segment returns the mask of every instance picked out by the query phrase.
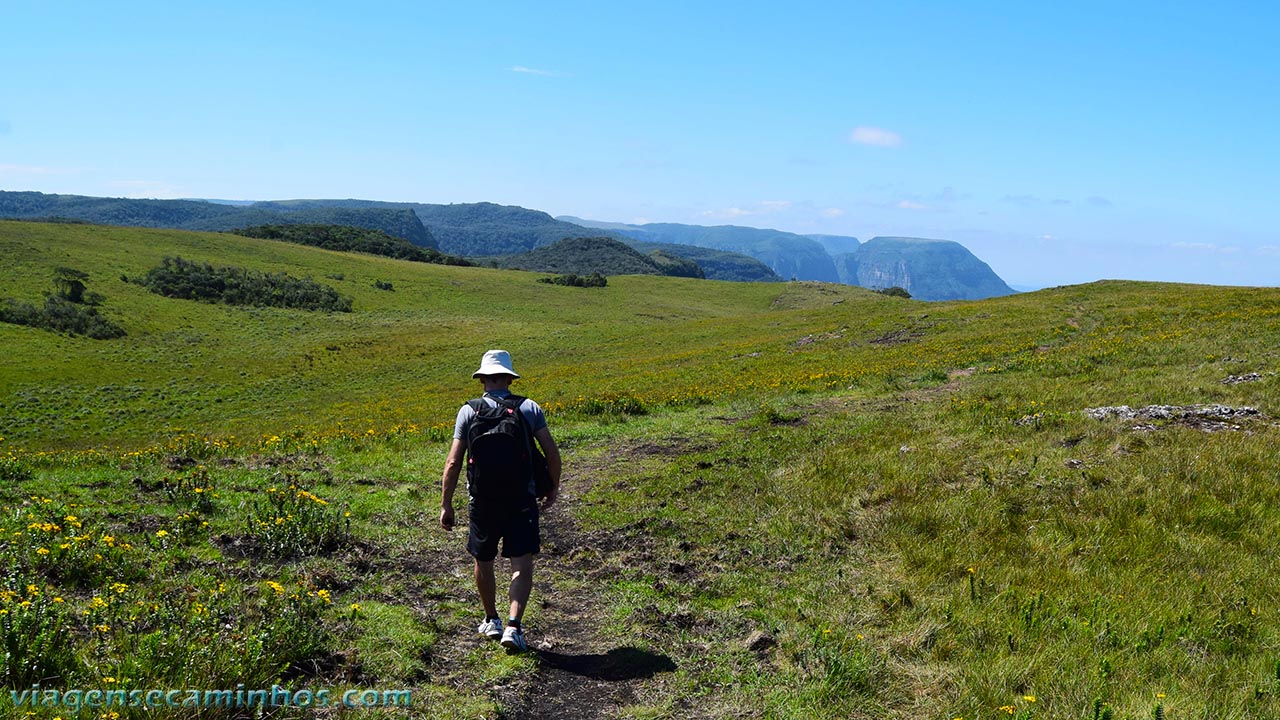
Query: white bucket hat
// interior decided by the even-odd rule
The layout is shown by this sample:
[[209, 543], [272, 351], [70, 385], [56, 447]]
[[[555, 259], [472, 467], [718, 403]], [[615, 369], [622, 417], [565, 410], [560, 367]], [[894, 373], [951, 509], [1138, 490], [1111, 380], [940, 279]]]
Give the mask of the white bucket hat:
[[479, 369], [473, 373], [473, 378], [491, 375], [509, 375], [515, 378], [521, 377], [512, 369], [510, 354], [504, 350], [490, 350], [484, 353]]

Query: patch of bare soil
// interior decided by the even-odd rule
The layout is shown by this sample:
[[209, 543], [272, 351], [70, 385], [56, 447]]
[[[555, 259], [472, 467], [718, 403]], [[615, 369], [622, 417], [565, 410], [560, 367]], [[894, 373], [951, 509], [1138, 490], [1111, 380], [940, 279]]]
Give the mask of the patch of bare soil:
[[[531, 601], [540, 605], [537, 620], [527, 626], [527, 638], [538, 669], [530, 676], [520, 676], [499, 687], [476, 686], [474, 672], [463, 660], [483, 641], [471, 628], [436, 624], [433, 608], [443, 603], [475, 605], [477, 622], [480, 612], [465, 558], [465, 523], [457, 529], [447, 551], [401, 548], [392, 555], [372, 556], [363, 571], [377, 573], [385, 585], [399, 589], [386, 600], [410, 606], [439, 636], [426, 660], [430, 680], [468, 693], [493, 692], [503, 719], [530, 720], [541, 718], [613, 718], [620, 708], [646, 700], [645, 685], [655, 677], [678, 669], [674, 660], [667, 655], [638, 648], [611, 637], [603, 598], [591, 589], [601, 587], [622, 568], [660, 562], [652, 545], [654, 534], [663, 531], [662, 521], [643, 520], [615, 530], [585, 532], [573, 520], [574, 509], [596, 481], [609, 476], [608, 468], [617, 464], [694, 453], [701, 448], [689, 438], [676, 437], [613, 446], [596, 461], [569, 465], [558, 504], [541, 516], [542, 550], [535, 565], [535, 584]], [[458, 574], [464, 568], [465, 582], [440, 584], [431, 579]], [[499, 608], [504, 607], [505, 583], [499, 572]]]
[[[581, 532], [572, 519], [572, 510], [597, 474], [589, 471], [566, 479], [567, 491], [556, 507], [542, 517], [544, 544], [535, 576], [534, 602], [542, 603], [538, 624], [529, 631], [530, 651], [536, 654], [540, 666], [533, 677], [506, 688], [499, 698], [504, 712], [499, 716], [508, 720], [534, 720], [542, 718], [609, 718], [620, 708], [644, 699], [643, 684], [659, 674], [678, 669], [671, 657], [620, 643], [611, 638], [600, 598], [560, 589], [562, 580], [569, 577], [603, 579], [601, 575], [622, 562], [635, 563], [654, 559], [645, 546], [654, 531], [643, 522], [613, 531]], [[619, 450], [623, 455], [672, 455], [690, 451], [683, 442], [674, 444], [647, 443]]]

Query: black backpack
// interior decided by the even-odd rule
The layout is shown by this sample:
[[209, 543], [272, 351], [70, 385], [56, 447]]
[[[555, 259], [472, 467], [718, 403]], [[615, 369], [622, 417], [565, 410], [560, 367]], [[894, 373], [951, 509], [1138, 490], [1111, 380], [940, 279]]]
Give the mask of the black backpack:
[[512, 500], [530, 496], [535, 466], [545, 468], [545, 461], [537, 450], [520, 407], [526, 398], [513, 395], [503, 398], [492, 398], [498, 405], [492, 406], [482, 397], [468, 402], [475, 413], [467, 430], [467, 471], [468, 489], [472, 496], [490, 499], [501, 498]]

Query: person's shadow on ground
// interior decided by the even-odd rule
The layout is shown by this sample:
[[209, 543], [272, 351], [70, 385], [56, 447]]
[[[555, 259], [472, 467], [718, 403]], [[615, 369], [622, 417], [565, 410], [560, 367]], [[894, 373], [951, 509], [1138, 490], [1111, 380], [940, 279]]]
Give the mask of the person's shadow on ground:
[[605, 653], [570, 655], [542, 650], [537, 653], [543, 666], [601, 681], [616, 682], [651, 678], [657, 673], [674, 671], [678, 667], [668, 656], [630, 647], [617, 647]]

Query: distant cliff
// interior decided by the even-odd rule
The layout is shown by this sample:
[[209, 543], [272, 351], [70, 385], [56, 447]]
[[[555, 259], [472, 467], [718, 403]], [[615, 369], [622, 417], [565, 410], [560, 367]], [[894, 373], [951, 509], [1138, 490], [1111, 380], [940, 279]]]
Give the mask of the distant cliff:
[[871, 288], [903, 287], [914, 298], [928, 300], [977, 299], [1011, 294], [1015, 292], [984, 263], [958, 243], [950, 241], [900, 237], [875, 237], [859, 246], [854, 252], [837, 255], [834, 260], [841, 282]]

